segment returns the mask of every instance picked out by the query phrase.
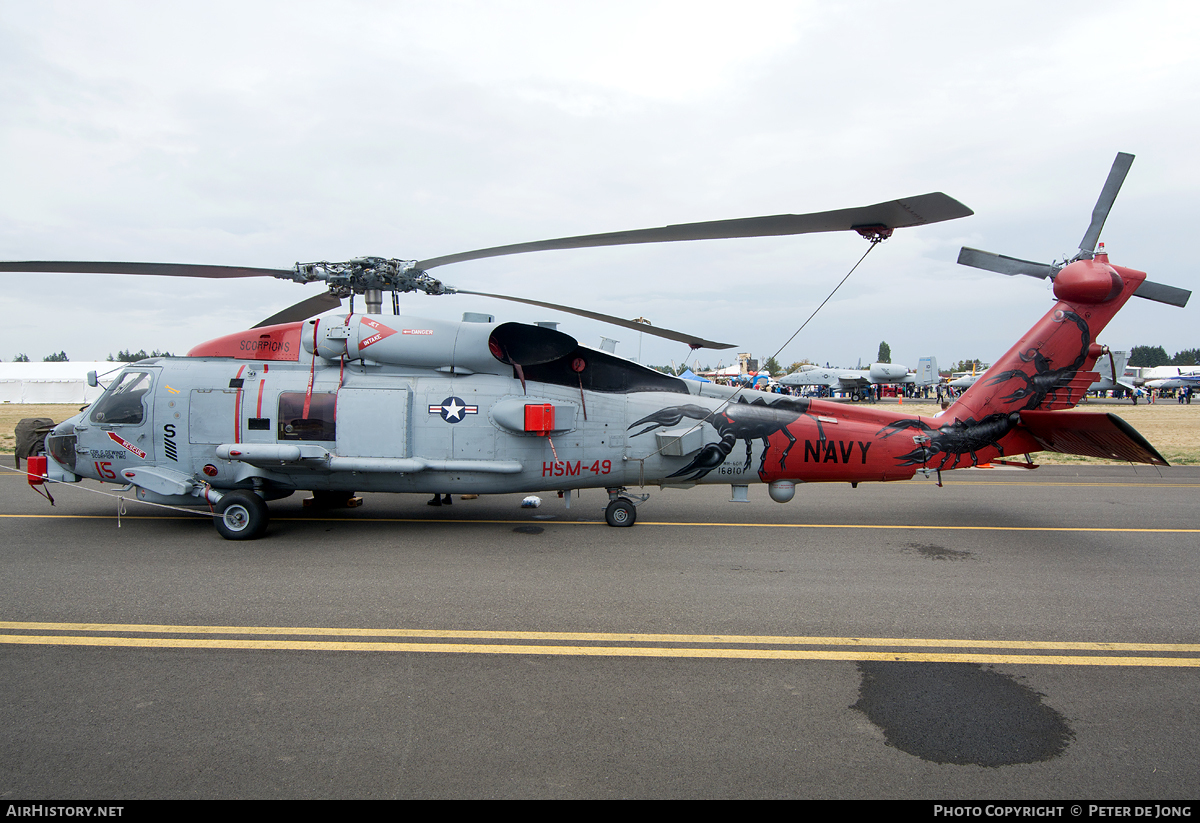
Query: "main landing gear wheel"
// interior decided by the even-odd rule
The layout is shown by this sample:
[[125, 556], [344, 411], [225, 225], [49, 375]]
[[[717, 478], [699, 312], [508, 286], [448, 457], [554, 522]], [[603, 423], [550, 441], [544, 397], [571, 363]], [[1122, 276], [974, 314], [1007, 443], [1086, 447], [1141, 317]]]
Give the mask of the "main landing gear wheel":
[[217, 506], [218, 516], [213, 521], [221, 536], [229, 540], [249, 540], [258, 538], [265, 532], [269, 517], [268, 507], [263, 499], [253, 492], [244, 490], [239, 490], [224, 494]]
[[611, 501], [606, 508], [605, 516], [607, 524], [614, 527], [630, 527], [636, 522], [636, 508], [631, 501], [619, 498]]

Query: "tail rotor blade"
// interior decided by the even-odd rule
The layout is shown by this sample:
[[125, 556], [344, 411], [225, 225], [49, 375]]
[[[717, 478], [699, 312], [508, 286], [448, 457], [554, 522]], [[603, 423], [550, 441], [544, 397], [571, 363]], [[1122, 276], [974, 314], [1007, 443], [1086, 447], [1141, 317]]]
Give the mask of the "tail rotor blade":
[[1134, 155], [1126, 153], [1118, 153], [1094, 209], [1090, 224], [1080, 244], [1080, 250], [1090, 258], [1095, 250], [1106, 219], [1134, 159]]
[[970, 248], [962, 247], [957, 262], [960, 264], [1008, 275], [1026, 275], [1043, 279], [1054, 274], [1056, 270], [1053, 266], [1006, 256]]
[[[1080, 245], [1080, 251], [1075, 257], [1056, 265], [1049, 265], [965, 247], [961, 249], [957, 263], [1008, 275], [1022, 274], [1039, 278], [1054, 278], [1064, 266], [1075, 261], [1093, 259], [1100, 235], [1108, 215], [1134, 160], [1134, 155], [1122, 152], [1117, 154], [1092, 214], [1091, 222]], [[1178, 307], [1185, 307], [1192, 294], [1189, 290], [1144, 280], [1134, 292], [1135, 296]]]
[[1189, 290], [1179, 288], [1146, 280], [1142, 282], [1134, 293], [1135, 296], [1179, 307], [1185, 307], [1191, 294]]

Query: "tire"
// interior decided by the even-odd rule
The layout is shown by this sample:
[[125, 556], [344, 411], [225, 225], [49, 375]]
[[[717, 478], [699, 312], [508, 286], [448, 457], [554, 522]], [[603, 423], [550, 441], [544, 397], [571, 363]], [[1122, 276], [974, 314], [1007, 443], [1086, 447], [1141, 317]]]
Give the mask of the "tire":
[[636, 507], [627, 499], [617, 499], [610, 502], [606, 508], [605, 517], [609, 526], [616, 527], [632, 527], [636, 521]]
[[239, 490], [225, 494], [218, 504], [217, 509], [219, 516], [214, 519], [214, 523], [221, 536], [228, 540], [249, 540], [256, 539], [264, 533], [268, 523], [269, 515], [268, 508], [264, 500], [252, 491]]

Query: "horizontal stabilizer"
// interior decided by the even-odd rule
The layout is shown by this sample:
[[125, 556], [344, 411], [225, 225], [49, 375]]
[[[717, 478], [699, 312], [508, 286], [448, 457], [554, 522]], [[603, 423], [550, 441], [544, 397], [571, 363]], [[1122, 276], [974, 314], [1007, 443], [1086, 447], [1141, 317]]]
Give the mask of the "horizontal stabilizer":
[[1046, 451], [1164, 466], [1169, 465], [1150, 443], [1125, 421], [1113, 414], [1103, 413], [1056, 411], [1021, 411], [1021, 423]]

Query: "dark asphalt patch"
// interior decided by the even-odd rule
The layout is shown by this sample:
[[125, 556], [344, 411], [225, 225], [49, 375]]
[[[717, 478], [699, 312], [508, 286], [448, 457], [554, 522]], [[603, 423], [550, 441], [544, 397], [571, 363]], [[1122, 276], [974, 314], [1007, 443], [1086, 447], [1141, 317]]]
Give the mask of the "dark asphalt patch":
[[950, 549], [946, 547], [934, 544], [910, 543], [905, 545], [910, 550], [915, 551], [928, 559], [937, 560], [958, 560], [967, 559], [973, 556], [971, 552]]
[[544, 528], [539, 526], [518, 526], [513, 529], [514, 532], [524, 534], [540, 534], [544, 532]]
[[889, 745], [927, 761], [948, 764], [996, 766], [1047, 761], [1062, 754], [1074, 736], [1062, 715], [1042, 702], [1042, 695], [1017, 682], [1014, 678], [972, 663], [861, 662], [858, 666], [862, 678], [859, 700], [851, 708], [861, 711], [883, 731]]

